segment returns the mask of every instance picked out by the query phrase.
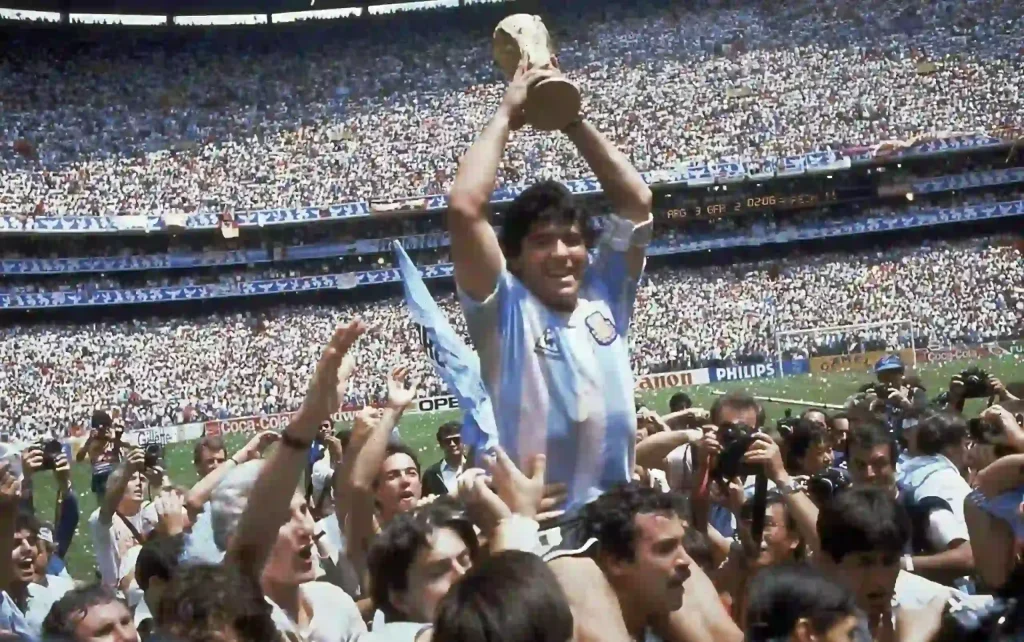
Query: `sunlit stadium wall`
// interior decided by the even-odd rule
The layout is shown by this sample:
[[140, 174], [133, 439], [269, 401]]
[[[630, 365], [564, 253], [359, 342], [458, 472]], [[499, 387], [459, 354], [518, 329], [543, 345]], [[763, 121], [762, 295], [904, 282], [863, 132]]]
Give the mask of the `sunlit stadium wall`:
[[[359, 17], [366, 11], [371, 15], [439, 8], [448, 8], [475, 4], [504, 2], [508, 0], [437, 0], [425, 0], [343, 8], [315, 9], [315, 1], [310, 10], [264, 14], [177, 15], [173, 16], [158, 15], [103, 13], [69, 13], [70, 24], [86, 24], [138, 26], [174, 24], [180, 26], [253, 25], [272, 23], [276, 24], [308, 20], [323, 20]], [[0, 8], [0, 20], [59, 23], [62, 15], [57, 12], [7, 8]]]

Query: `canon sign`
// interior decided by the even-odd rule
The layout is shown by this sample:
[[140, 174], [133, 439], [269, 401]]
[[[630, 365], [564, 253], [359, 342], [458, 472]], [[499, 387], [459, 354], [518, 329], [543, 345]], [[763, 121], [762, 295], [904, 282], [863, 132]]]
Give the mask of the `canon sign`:
[[716, 382], [765, 378], [769, 378], [778, 376], [778, 369], [775, 363], [763, 363], [740, 366], [721, 368], [715, 368], [709, 369], [711, 381]]
[[679, 371], [655, 374], [644, 375], [638, 378], [635, 387], [637, 391], [647, 391], [669, 389], [709, 383], [708, 369], [698, 369], [700, 370]]

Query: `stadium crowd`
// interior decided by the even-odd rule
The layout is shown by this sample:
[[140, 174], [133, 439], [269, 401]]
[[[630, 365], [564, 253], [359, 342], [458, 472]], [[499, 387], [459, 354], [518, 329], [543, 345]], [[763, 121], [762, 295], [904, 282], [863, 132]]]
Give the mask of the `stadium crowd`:
[[[335, 332], [308, 381], [300, 413], [283, 433], [261, 432], [233, 453], [219, 436], [205, 436], [193, 445], [197, 484], [183, 487], [170, 478], [161, 454], [124, 445], [109, 414], [97, 411], [83, 454], [93, 462], [93, 488], [73, 488], [66, 454], [33, 444], [17, 455], [23, 478], [14, 475], [10, 456], [0, 463], [0, 629], [12, 639], [68, 642], [231, 639], [240, 642], [480, 642], [761, 641], [787, 639], [857, 640], [932, 641], [974, 635], [983, 640], [1018, 640], [1024, 621], [1018, 602], [1023, 574], [1014, 539], [1024, 537], [1023, 403], [995, 377], [982, 382], [982, 392], [996, 403], [979, 414], [986, 431], [969, 429], [966, 378], [954, 376], [942, 406], [918, 406], [915, 384], [896, 355], [883, 358], [875, 369], [888, 397], [854, 393], [841, 413], [811, 408], [769, 431], [760, 402], [743, 391], [722, 394], [708, 410], [693, 407], [685, 394], [674, 395], [667, 413], [637, 406], [634, 481], [613, 487], [581, 510], [576, 525], [583, 548], [575, 551], [546, 539], [562, 513], [565, 485], [547, 484], [545, 459], [533, 459], [521, 470], [502, 449], [495, 450], [488, 472], [474, 467], [455, 421], [436, 430], [442, 458], [428, 467], [393, 432], [417, 394], [404, 368], [390, 370], [384, 407], [360, 412], [350, 428], [334, 434], [327, 418], [344, 401], [338, 392], [374, 368], [346, 357], [360, 327], [355, 322]], [[65, 560], [79, 525], [79, 495], [94, 492], [98, 506], [86, 519], [97, 566], [96, 578], [71, 578]], [[50, 474], [58, 487], [56, 520], [37, 516], [31, 488]], [[594, 629], [604, 619], [618, 629]]]
[[[84, 38], [56, 38], [46, 29], [18, 29], [0, 55], [0, 139], [0, 212], [98, 214], [290, 207], [443, 193], [450, 187], [456, 162], [505, 89], [489, 58], [491, 31], [506, 10], [501, 4], [333, 23], [153, 35], [125, 28], [97, 28]], [[670, 167], [694, 158], [759, 158], [958, 132], [992, 131], [1022, 125], [1024, 14], [1019, 3], [1001, 0], [945, 1], [922, 6], [904, 1], [875, 1], [852, 8], [799, 1], [687, 11], [662, 0], [627, 5], [553, 6], [547, 18], [558, 39], [560, 64], [582, 89], [586, 113], [642, 170]], [[524, 130], [514, 137], [498, 175], [501, 185], [520, 185], [538, 178], [574, 179], [587, 174], [584, 163], [564, 137]]]
[[[976, 342], [1021, 335], [1024, 325], [1024, 264], [1019, 239], [1003, 236], [888, 247], [873, 254], [829, 252], [756, 263], [658, 268], [639, 276], [650, 233], [651, 192], [616, 143], [642, 168], [683, 160], [678, 149], [705, 155], [762, 155], [907, 137], [942, 129], [987, 129], [1020, 119], [1021, 9], [1013, 2], [979, 0], [914, 9], [900, 2], [824, 8], [806, 3], [682, 12], [654, 3], [559, 13], [563, 63], [586, 88], [590, 117], [565, 128], [616, 207], [589, 262], [582, 215], [563, 185], [544, 181], [512, 204], [501, 245], [485, 214], [499, 149], [540, 73], [529, 72], [512, 85], [495, 111], [496, 83], [449, 13], [300, 28], [310, 55], [283, 56], [275, 31], [112, 36], [101, 29], [87, 56], [66, 56], [78, 44], [50, 44], [49, 58], [4, 50], [0, 64], [0, 128], [18, 142], [4, 153], [5, 210], [105, 212], [293, 204], [421, 193], [448, 188], [453, 163], [492, 112], [460, 168], [447, 219], [462, 299], [442, 298], [441, 314], [479, 349], [480, 368], [468, 367], [428, 318], [415, 330], [402, 300], [114, 321], [35, 323], [0, 327], [0, 423], [14, 431], [0, 446], [0, 639], [27, 642], [735, 642], [1019, 640], [1024, 630], [1024, 404], [1021, 383], [970, 370], [954, 375], [934, 401], [894, 349], [906, 347], [906, 327], [789, 337], [781, 347], [789, 357], [883, 348], [870, 385], [851, 387], [842, 407], [808, 409], [769, 426], [761, 401], [740, 389], [717, 394], [706, 410], [678, 391], [664, 408], [647, 408], [635, 398], [631, 374], [771, 358], [778, 329], [912, 319], [920, 343]], [[424, 355], [423, 335], [446, 354], [435, 367], [494, 402], [493, 424], [453, 422], [436, 427], [439, 459], [426, 467], [398, 430], [417, 397], [444, 389]], [[239, 449], [211, 431], [192, 445], [196, 484], [182, 484], [161, 446], [133, 447], [124, 429], [295, 409], [283, 430], [256, 433]], [[585, 173], [568, 145], [527, 133], [515, 138], [500, 177], [507, 184]], [[72, 578], [67, 561], [87, 536], [96, 570]], [[477, 6], [464, 14], [484, 41], [496, 9]], [[721, 105], [727, 87], [752, 89], [748, 112]], [[89, 430], [76, 452], [58, 440], [72, 424]], [[71, 459], [90, 466], [90, 487], [72, 481]], [[341, 431], [331, 416], [346, 405], [362, 407]], [[28, 30], [16, 43], [53, 36]], [[366, 43], [368, 25], [389, 34]], [[153, 53], [142, 74], [133, 57]]]
[[[191, 421], [297, 410], [316, 355], [316, 340], [325, 336], [338, 316], [360, 315], [372, 328], [360, 346], [360, 362], [373, 365], [369, 373], [383, 373], [400, 361], [414, 361], [416, 374], [425, 378], [424, 394], [440, 395], [445, 389], [424, 358], [404, 302], [398, 297], [373, 302], [326, 307], [277, 307], [260, 314], [216, 314], [199, 318], [155, 318], [124, 322], [18, 325], [0, 329], [0, 386], [6, 391], [0, 402], [0, 420], [24, 438], [37, 432], [62, 434], [72, 425], [84, 426], [95, 407], [119, 407], [127, 426], [171, 425]], [[712, 363], [749, 363], [775, 359], [775, 329], [796, 329], [914, 319], [918, 345], [972, 343], [1024, 335], [1024, 259], [1019, 250], [990, 238], [889, 251], [868, 255], [828, 254], [776, 262], [699, 269], [667, 268], [652, 271], [639, 288], [631, 338], [634, 370], [637, 374], [704, 367]], [[909, 327], [904, 325], [833, 336], [796, 335], [781, 346], [789, 357], [854, 351], [875, 340], [890, 348], [909, 347]], [[353, 406], [382, 399], [385, 378], [371, 375], [353, 382], [348, 401]], [[464, 338], [464, 327], [452, 296], [439, 300], [446, 314]]]

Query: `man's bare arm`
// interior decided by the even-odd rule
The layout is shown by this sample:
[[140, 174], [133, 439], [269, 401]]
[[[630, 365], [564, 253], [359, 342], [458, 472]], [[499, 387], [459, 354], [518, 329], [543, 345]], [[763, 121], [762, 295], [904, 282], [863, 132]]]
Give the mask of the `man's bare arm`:
[[530, 87], [556, 72], [549, 70], [527, 70], [521, 66], [496, 113], [461, 161], [454, 184], [449, 195], [448, 226], [451, 238], [451, 255], [458, 286], [474, 300], [481, 301], [493, 293], [499, 276], [504, 268], [504, 259], [497, 236], [489, 221], [488, 208], [494, 189], [498, 168], [511, 131], [522, 125], [522, 108]]
[[[640, 174], [632, 165], [628, 158], [610, 141], [588, 122], [580, 121], [569, 126], [565, 132], [583, 156], [599, 181], [605, 194], [615, 209], [616, 214], [636, 224], [644, 223], [651, 219], [652, 193]], [[638, 276], [642, 270], [645, 248], [633, 246], [629, 249], [628, 260], [631, 274]]]

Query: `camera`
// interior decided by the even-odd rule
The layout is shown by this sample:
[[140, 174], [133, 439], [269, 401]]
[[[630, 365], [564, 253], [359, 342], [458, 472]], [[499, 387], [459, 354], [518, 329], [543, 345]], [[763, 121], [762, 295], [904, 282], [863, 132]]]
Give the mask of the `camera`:
[[964, 398], [983, 398], [988, 397], [991, 393], [991, 389], [988, 381], [989, 375], [987, 372], [977, 367], [971, 367], [961, 372], [959, 376], [964, 386]]
[[[978, 443], [995, 445], [1000, 446], [1006, 443], [1003, 427], [984, 418], [979, 417], [968, 420], [969, 433], [972, 439]], [[1014, 419], [1019, 426], [1024, 426], [1024, 412], [1013, 412]]]
[[43, 460], [41, 470], [56, 470], [57, 460], [63, 453], [63, 446], [58, 440], [52, 439], [51, 440], [39, 442], [37, 445], [42, 452]]
[[146, 444], [144, 451], [144, 464], [147, 469], [157, 467], [160, 463], [163, 457], [163, 447], [159, 444]]
[[730, 479], [734, 477], [754, 474], [758, 473], [758, 467], [742, 463], [743, 457], [754, 440], [755, 430], [746, 424], [738, 423], [726, 423], [719, 427], [717, 437], [721, 449], [713, 475], [720, 479]]
[[776, 421], [776, 427], [778, 432], [784, 439], [788, 439], [792, 434], [796, 426], [799, 422], [799, 419], [792, 416], [792, 409], [788, 408], [784, 410], [784, 417]]
[[835, 496], [851, 487], [853, 482], [851, 477], [847, 470], [834, 467], [807, 479], [806, 483], [807, 493], [816, 505], [821, 506], [831, 501]]
[[1000, 642], [1021, 639], [1024, 626], [1024, 613], [1017, 598], [1004, 599], [997, 598], [985, 604], [973, 605], [951, 598], [943, 614], [939, 633], [935, 639], [940, 642]]

